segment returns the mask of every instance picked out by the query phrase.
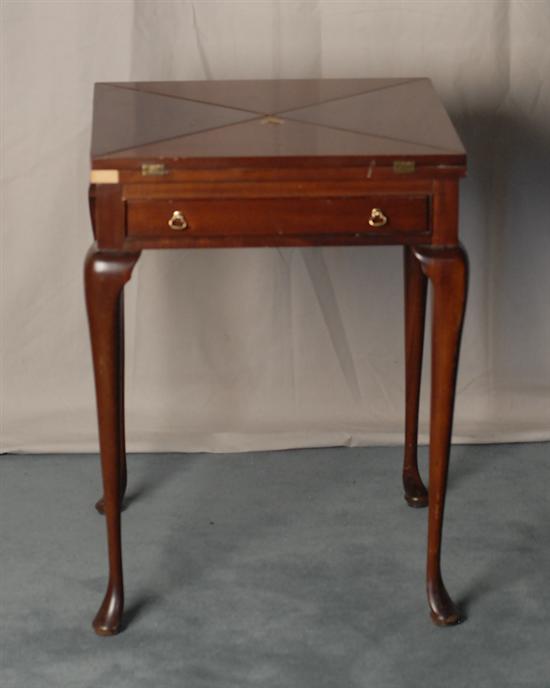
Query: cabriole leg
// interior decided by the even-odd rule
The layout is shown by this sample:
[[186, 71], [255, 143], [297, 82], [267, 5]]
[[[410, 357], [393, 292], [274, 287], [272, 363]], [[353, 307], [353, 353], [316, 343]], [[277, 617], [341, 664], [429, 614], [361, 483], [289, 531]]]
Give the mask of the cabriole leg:
[[109, 563], [109, 580], [104, 600], [93, 622], [94, 630], [100, 635], [112, 635], [120, 630], [124, 601], [121, 542], [120, 514], [124, 475], [122, 470], [124, 451], [123, 423], [122, 314], [122, 291], [124, 284], [128, 281], [139, 254], [97, 250], [93, 245], [85, 260], [85, 287], [95, 378], [104, 502], [104, 510], [106, 517]]
[[467, 255], [461, 246], [451, 247], [415, 247], [415, 254], [433, 287], [432, 375], [430, 433], [429, 508], [427, 574], [427, 590], [432, 620], [438, 625], [454, 625], [462, 620], [459, 611], [446, 590], [441, 573], [441, 543], [453, 414], [457, 369], [467, 286]]
[[402, 475], [405, 499], [410, 507], [425, 507], [428, 503], [428, 493], [419, 474], [417, 459], [418, 427], [419, 406], [424, 334], [427, 279], [423, 272], [420, 264], [410, 247], [404, 246], [405, 323], [405, 368], [406, 372], [405, 389], [406, 404], [405, 413], [405, 442], [403, 471]]

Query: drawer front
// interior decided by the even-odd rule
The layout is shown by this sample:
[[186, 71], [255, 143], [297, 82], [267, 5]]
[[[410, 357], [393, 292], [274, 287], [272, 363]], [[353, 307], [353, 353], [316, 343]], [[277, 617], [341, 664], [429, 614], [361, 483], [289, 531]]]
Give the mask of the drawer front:
[[368, 195], [364, 196], [307, 198], [294, 197], [282, 198], [242, 198], [142, 200], [127, 200], [127, 236], [133, 238], [152, 239], [156, 238], [189, 240], [195, 237], [291, 236], [331, 234], [359, 234], [383, 236], [429, 233], [429, 196], [390, 195]]

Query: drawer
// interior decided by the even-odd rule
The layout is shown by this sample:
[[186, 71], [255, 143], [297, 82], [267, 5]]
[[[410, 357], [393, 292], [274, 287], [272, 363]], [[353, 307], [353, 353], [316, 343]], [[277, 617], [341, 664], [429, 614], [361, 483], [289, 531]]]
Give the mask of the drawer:
[[290, 236], [332, 234], [365, 234], [381, 236], [430, 233], [429, 196], [389, 195], [365, 195], [366, 196], [330, 197], [240, 198], [220, 198], [143, 200], [133, 199], [127, 201], [126, 233], [129, 238], [167, 238], [171, 239], [199, 237], [277, 236], [286, 235]]

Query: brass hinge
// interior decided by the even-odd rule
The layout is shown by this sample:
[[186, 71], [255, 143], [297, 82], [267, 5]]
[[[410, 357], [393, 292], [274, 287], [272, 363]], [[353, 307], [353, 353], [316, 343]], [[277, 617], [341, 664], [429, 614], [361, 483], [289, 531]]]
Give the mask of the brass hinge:
[[393, 172], [399, 174], [404, 174], [413, 173], [415, 170], [415, 161], [393, 161]]
[[141, 169], [142, 176], [162, 176], [168, 174], [168, 172], [164, 164], [149, 164], [145, 163], [147, 164], [142, 164]]

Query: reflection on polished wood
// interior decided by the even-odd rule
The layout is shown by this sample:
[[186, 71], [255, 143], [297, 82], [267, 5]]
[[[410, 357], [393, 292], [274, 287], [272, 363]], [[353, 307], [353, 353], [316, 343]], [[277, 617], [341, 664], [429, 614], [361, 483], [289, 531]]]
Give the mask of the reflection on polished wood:
[[[427, 585], [431, 619], [438, 625], [454, 625], [462, 619], [444, 585], [441, 572], [441, 542], [460, 337], [466, 298], [467, 259], [458, 239], [458, 182], [465, 173], [465, 151], [429, 80], [418, 78], [356, 79], [114, 83], [95, 85], [90, 205], [95, 241], [85, 262], [86, 295], [95, 374], [104, 496], [96, 506], [106, 517], [109, 558], [107, 593], [93, 623], [97, 634], [112, 635], [121, 629], [124, 601], [120, 517], [126, 482], [124, 396], [123, 289], [143, 249], [180, 249], [222, 247], [337, 246], [400, 245], [404, 246], [406, 395], [403, 482], [408, 505], [429, 508]], [[427, 282], [433, 287], [432, 377], [429, 487], [425, 489], [417, 465], [418, 418]]]

